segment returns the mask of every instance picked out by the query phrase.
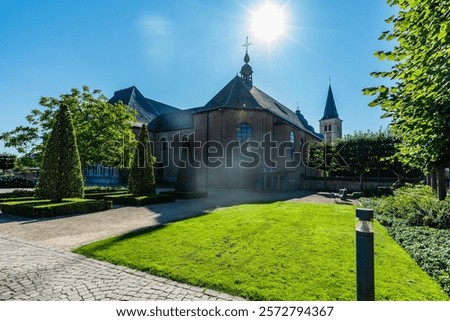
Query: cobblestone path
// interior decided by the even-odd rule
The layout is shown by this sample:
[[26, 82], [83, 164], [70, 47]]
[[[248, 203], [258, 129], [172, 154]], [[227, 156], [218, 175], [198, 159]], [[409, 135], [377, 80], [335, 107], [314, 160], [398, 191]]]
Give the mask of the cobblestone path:
[[73, 301], [86, 300], [175, 300], [240, 300], [240, 298], [226, 294], [191, 286], [112, 264], [91, 259], [72, 253], [68, 251], [0, 235], [0, 300], [69, 300]]

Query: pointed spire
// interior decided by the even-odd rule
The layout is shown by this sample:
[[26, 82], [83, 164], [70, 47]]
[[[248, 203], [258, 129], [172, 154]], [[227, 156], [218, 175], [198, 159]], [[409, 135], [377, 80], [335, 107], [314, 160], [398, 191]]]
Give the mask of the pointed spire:
[[339, 119], [339, 117], [336, 106], [331, 87], [331, 84], [329, 84], [328, 92], [327, 97], [326, 103], [323, 116], [321, 120], [327, 119], [331, 119], [335, 118]]

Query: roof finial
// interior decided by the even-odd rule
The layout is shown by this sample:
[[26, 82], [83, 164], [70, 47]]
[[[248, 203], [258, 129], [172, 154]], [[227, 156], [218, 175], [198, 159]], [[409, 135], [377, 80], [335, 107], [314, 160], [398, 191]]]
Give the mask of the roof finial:
[[300, 111], [299, 105], [299, 101], [295, 102], [297, 103], [296, 111], [300, 112], [298, 111]]
[[329, 77], [329, 84], [331, 87], [331, 74]]
[[252, 43], [249, 43], [248, 40], [248, 35], [246, 38], [246, 43], [241, 46], [246, 47], [246, 54], [248, 52], [248, 48], [251, 44], [252, 46]]
[[252, 44], [248, 42], [248, 35], [246, 38], [246, 43], [243, 45], [241, 46], [246, 47], [246, 52], [244, 57], [244, 61], [247, 65], [249, 63], [250, 59], [248, 53], [248, 47]]

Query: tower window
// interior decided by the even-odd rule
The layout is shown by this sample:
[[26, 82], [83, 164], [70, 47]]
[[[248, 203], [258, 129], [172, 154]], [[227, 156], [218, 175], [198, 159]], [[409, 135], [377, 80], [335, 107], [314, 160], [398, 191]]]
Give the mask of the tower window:
[[241, 123], [236, 129], [236, 139], [240, 142], [244, 142], [252, 138], [252, 128], [250, 124], [246, 123]]

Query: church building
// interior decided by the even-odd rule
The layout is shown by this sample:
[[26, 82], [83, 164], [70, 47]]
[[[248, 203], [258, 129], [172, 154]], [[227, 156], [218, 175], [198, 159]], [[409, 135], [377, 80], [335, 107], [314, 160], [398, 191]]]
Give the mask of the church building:
[[[248, 188], [260, 190], [296, 190], [302, 177], [318, 175], [318, 171], [305, 165], [304, 156], [305, 146], [312, 142], [338, 138], [342, 136], [342, 122], [339, 118], [331, 87], [329, 88], [323, 117], [320, 121], [320, 134], [315, 131], [298, 109], [293, 111], [254, 85], [253, 70], [249, 63], [250, 59], [247, 40], [244, 62], [239, 74], [234, 77], [203, 106], [183, 110], [144, 97], [135, 86], [117, 91], [109, 102], [114, 103], [119, 100], [137, 110], [138, 118], [136, 129], [143, 123], [147, 123], [153, 145], [153, 152], [157, 160], [155, 173], [159, 181], [175, 183], [179, 166], [188, 166], [197, 173], [197, 186], [202, 189], [213, 188]], [[189, 140], [189, 160], [180, 158], [180, 148], [185, 148], [181, 141]]]

